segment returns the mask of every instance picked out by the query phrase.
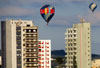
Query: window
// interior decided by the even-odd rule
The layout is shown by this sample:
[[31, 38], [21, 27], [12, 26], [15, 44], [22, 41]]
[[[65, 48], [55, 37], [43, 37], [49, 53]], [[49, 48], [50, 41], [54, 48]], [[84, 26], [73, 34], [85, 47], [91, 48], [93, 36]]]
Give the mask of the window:
[[17, 49], [21, 49], [21, 46], [17, 46]]
[[21, 40], [21, 36], [17, 36], [17, 40]]
[[21, 51], [17, 51], [17, 54], [21, 54]]
[[72, 29], [71, 32], [72, 34]]
[[37, 54], [32, 54], [35, 56], [37, 56]]
[[23, 54], [24, 57], [26, 54]]
[[74, 31], [75, 34], [76, 32], [76, 30], [72, 30]]
[[31, 46], [30, 44], [29, 46]]
[[32, 61], [32, 59], [29, 59], [29, 61]]
[[36, 44], [33, 45], [36, 46]]
[[35, 36], [37, 35], [32, 35]]
[[72, 48], [69, 49], [74, 50]]
[[33, 50], [29, 49], [30, 52]]
[[30, 27], [30, 25], [28, 24], [25, 26]]
[[75, 46], [73, 49], [76, 50]]
[[67, 49], [70, 51], [70, 48]]
[[32, 29], [29, 29], [29, 32], [32, 32]]
[[76, 34], [74, 34], [74, 37], [76, 37]]
[[25, 31], [25, 29], [22, 30]]
[[74, 44], [75, 47], [76, 45], [76, 43], [72, 43]]
[[33, 60], [36, 61], [36, 59]]
[[21, 27], [16, 27], [16, 30], [21, 30]]
[[36, 32], [36, 30], [33, 30], [33, 32]]
[[67, 45], [70, 46], [70, 44]]
[[29, 29], [26, 29], [26, 33], [29, 33]]
[[36, 51], [36, 49], [32, 49], [35, 51]]
[[22, 35], [25, 36], [25, 34]]
[[29, 54], [29, 56], [32, 56], [32, 54]]
[[72, 51], [71, 54], [72, 55], [73, 55]]
[[76, 41], [76, 39], [73, 40]]
[[[71, 65], [73, 62], [74, 61], [71, 61]], [[72, 66], [71, 68], [73, 68]]]
[[71, 37], [73, 36], [71, 35], [70, 35]]
[[76, 52], [73, 53], [76, 54]]
[[37, 64], [34, 64], [34, 66], [37, 66]]
[[21, 35], [21, 32], [19, 31], [16, 32], [17, 35]]
[[72, 47], [72, 44], [71, 45]]
[[21, 41], [17, 41], [17, 44], [20, 45], [21, 45]]
[[68, 32], [69, 33], [70, 33], [69, 29]]
[[68, 39], [68, 42], [70, 42], [70, 39]]
[[71, 41], [72, 43], [72, 38]]

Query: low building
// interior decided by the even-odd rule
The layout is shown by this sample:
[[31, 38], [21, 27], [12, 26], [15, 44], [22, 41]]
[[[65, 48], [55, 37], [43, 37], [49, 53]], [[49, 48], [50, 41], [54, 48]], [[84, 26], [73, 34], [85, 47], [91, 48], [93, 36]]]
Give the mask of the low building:
[[93, 60], [92, 61], [92, 68], [100, 68], [100, 59], [95, 59]]
[[51, 68], [51, 40], [39, 40], [39, 45], [38, 43], [39, 47], [38, 50], [39, 48], [39, 64], [38, 62], [39, 66], [38, 68]]

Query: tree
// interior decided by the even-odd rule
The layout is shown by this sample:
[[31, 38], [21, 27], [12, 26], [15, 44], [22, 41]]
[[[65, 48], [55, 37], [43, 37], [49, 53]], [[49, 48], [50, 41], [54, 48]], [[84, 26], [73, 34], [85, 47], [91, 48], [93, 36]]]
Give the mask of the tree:
[[59, 65], [59, 68], [62, 68], [61, 64], [62, 64], [64, 60], [62, 59], [64, 58], [58, 57], [57, 56], [56, 61]]

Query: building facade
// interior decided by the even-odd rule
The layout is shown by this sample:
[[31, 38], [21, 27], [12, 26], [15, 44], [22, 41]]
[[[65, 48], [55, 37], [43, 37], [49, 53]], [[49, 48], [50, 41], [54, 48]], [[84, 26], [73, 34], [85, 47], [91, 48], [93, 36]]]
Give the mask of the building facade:
[[66, 38], [66, 43], [65, 41], [66, 45], [65, 47], [66, 51], [66, 57], [65, 55], [66, 59], [66, 65], [65, 63], [66, 68], [74, 68], [72, 67], [81, 68], [91, 68], [91, 30], [90, 23], [85, 23], [83, 22], [79, 24], [74, 24], [72, 28], [68, 28], [65, 34], [66, 35], [65, 40]]
[[92, 68], [100, 68], [100, 59], [93, 59], [92, 62]]
[[39, 68], [51, 68], [51, 40], [39, 40]]
[[1, 68], [2, 62], [1, 58], [2, 58], [0, 55], [0, 68]]
[[2, 68], [38, 68], [38, 27], [33, 25], [32, 21], [22, 20], [8, 20], [4, 21], [1, 21], [1, 40], [2, 56]]

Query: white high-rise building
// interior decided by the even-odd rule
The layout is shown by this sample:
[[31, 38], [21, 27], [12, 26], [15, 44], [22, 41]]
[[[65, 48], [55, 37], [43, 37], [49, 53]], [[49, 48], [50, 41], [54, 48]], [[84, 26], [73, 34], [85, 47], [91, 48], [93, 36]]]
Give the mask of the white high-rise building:
[[78, 68], [91, 68], [91, 28], [90, 23], [85, 23], [83, 22], [79, 24], [74, 24], [72, 28], [68, 28], [65, 34], [66, 35], [65, 40], [66, 38], [66, 42], [64, 43], [66, 43], [66, 47], [65, 47], [67, 55], [65, 56], [66, 58], [66, 65], [65, 63], [66, 68], [75, 68], [72, 66], [76, 66]]
[[1, 21], [1, 39], [2, 55], [2, 68], [38, 68], [38, 27], [33, 25], [32, 21], [22, 20], [8, 20], [4, 21]]
[[39, 44], [38, 42], [39, 46], [39, 68], [51, 68], [51, 40], [39, 40]]

